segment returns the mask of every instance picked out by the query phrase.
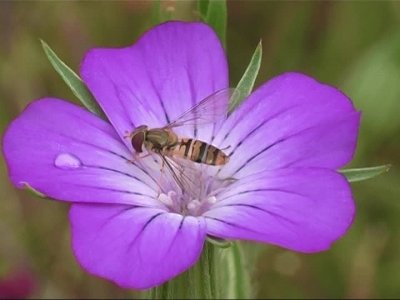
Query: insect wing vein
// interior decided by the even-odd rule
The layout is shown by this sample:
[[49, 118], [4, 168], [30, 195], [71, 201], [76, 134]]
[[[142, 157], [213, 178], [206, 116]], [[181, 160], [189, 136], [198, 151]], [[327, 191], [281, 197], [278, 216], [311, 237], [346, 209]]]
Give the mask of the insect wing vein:
[[228, 88], [220, 90], [213, 94], [212, 94], [201, 101], [196, 105], [184, 113], [174, 121], [166, 126], [168, 128], [172, 128], [187, 125], [204, 125], [214, 123], [226, 117], [228, 112], [229, 101], [233, 94], [235, 90], [232, 88]]
[[176, 161], [171, 157], [160, 154], [161, 157], [168, 170], [177, 184], [181, 189], [183, 193], [192, 193], [196, 185], [195, 179], [199, 177], [196, 176], [189, 176], [187, 175], [197, 171], [196, 169], [182, 166], [179, 162]]

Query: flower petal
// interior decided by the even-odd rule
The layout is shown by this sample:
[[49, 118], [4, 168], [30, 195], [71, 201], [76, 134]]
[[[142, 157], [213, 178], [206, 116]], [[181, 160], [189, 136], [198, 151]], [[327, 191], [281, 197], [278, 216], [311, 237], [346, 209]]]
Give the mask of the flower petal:
[[231, 156], [230, 162], [220, 175], [238, 178], [260, 171], [291, 166], [340, 168], [352, 158], [356, 145], [360, 116], [355, 110], [350, 100], [338, 90], [330, 86], [320, 83], [305, 75], [297, 73], [286, 73], [275, 78], [258, 88], [227, 120], [216, 137], [215, 142], [223, 148], [230, 146], [228, 152]]
[[314, 252], [324, 250], [330, 247], [331, 243], [343, 235], [352, 223], [355, 209], [349, 185], [343, 176], [331, 170], [314, 168], [294, 168], [270, 171], [266, 171], [261, 174], [255, 174], [233, 184], [222, 194], [218, 196], [218, 201], [205, 215], [208, 234], [224, 238], [233, 238], [254, 240], [273, 244], [301, 252]]
[[[228, 71], [227, 62], [224, 51], [218, 38], [211, 28], [201, 23], [191, 23], [172, 21], [157, 26], [150, 30], [141, 37], [136, 44], [130, 47], [118, 49], [94, 49], [88, 52], [82, 64], [81, 71], [81, 76], [90, 89], [121, 137], [140, 125], [147, 125], [151, 128], [165, 126], [204, 98], [215, 92], [228, 87]], [[212, 128], [208, 125], [193, 131], [193, 127], [178, 133], [185, 135], [195, 135], [201, 139], [210, 139]], [[127, 145], [131, 147], [128, 140]]]
[[122, 203], [141, 205], [160, 205], [155, 199], [158, 187], [154, 179], [129, 161], [133, 156], [117, 135], [112, 126], [82, 108], [64, 101], [55, 99], [43, 99], [30, 104], [17, 119], [12, 122], [4, 136], [3, 149], [7, 163], [10, 177], [15, 186], [22, 188], [26, 182], [32, 187], [50, 197], [66, 201], [83, 202]]
[[133, 208], [129, 206], [83, 205], [73, 205], [70, 214], [70, 218], [72, 229], [72, 240], [74, 252], [81, 265], [90, 273], [112, 280], [122, 287], [144, 289], [158, 285], [168, 280], [186, 270], [194, 264], [200, 256], [205, 238], [205, 223], [203, 218], [186, 217], [156, 209], [144, 208]]

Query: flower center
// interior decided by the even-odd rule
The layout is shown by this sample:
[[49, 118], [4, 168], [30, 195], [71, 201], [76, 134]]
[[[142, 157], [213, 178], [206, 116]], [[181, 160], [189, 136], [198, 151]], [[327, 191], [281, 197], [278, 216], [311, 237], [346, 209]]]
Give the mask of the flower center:
[[167, 166], [153, 156], [139, 160], [139, 167], [148, 171], [152, 174], [153, 178], [157, 178], [158, 188], [158, 193], [157, 200], [161, 202], [169, 211], [183, 215], [199, 216], [211, 208], [218, 200], [219, 194], [235, 180], [231, 179], [222, 179], [217, 176], [218, 167], [201, 164], [196, 164], [190, 161], [184, 161]]
[[179, 195], [174, 191], [170, 191], [166, 194], [164, 193], [160, 193], [158, 200], [165, 204], [169, 208], [171, 212], [175, 212], [184, 215], [198, 216], [202, 214], [210, 208], [211, 206], [217, 202], [217, 198], [214, 196], [210, 196], [203, 199], [189, 197], [184, 194]]
[[170, 178], [167, 185], [163, 186], [158, 198], [170, 211], [184, 215], [199, 216], [211, 208], [211, 206], [218, 202], [218, 195], [225, 187], [232, 182], [228, 180], [222, 180], [215, 176], [211, 176], [206, 168], [209, 166], [202, 166], [194, 172], [192, 170], [180, 177], [178, 177], [179, 183], [174, 178]]

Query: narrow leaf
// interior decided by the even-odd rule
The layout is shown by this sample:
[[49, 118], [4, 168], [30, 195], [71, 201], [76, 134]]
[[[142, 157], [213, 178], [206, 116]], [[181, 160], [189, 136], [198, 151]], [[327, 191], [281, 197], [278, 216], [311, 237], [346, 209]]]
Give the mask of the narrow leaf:
[[[207, 7], [207, 13], [204, 18], [202, 15], [203, 20], [208, 24], [215, 30], [225, 48], [226, 42], [226, 33], [227, 17], [227, 13], [226, 0], [209, 0]], [[206, 6], [204, 3], [200, 4], [204, 13], [204, 11]]]
[[251, 93], [261, 65], [262, 55], [262, 45], [261, 40], [255, 50], [249, 64], [246, 69], [245, 72], [240, 80], [232, 97], [230, 101], [229, 111], [232, 111]]
[[62, 78], [72, 91], [73, 93], [81, 102], [88, 110], [106, 120], [106, 118], [103, 112], [100, 107], [94, 99], [90, 92], [85, 85], [78, 75], [61, 60], [49, 46], [41, 39], [42, 46], [45, 52], [47, 57], [54, 68], [57, 72]]
[[349, 182], [353, 182], [362, 181], [371, 178], [375, 177], [389, 170], [391, 166], [392, 165], [388, 164], [386, 165], [363, 168], [359, 168], [340, 170], [341, 173], [346, 177]]
[[22, 183], [25, 189], [32, 193], [32, 194], [41, 198], [46, 198], [47, 196], [34, 188], [28, 183], [26, 182], [24, 182]]

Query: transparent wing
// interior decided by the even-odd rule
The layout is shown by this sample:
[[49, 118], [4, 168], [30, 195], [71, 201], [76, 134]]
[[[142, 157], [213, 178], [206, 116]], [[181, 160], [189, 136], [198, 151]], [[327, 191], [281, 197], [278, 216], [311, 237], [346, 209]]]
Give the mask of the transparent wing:
[[[153, 152], [149, 152], [144, 156], [135, 156], [133, 161], [129, 161], [137, 166], [142, 170], [150, 170], [150, 174], [145, 171], [159, 186], [160, 188], [167, 187], [163, 183], [169, 184], [172, 179], [181, 190], [183, 194], [188, 194], [195, 195], [195, 193], [199, 188], [198, 182], [201, 177], [203, 170], [203, 166], [196, 166], [192, 161], [175, 157], [167, 156], [158, 151]], [[162, 176], [157, 178], [157, 174]]]
[[160, 154], [164, 165], [181, 190], [183, 194], [188, 194], [193, 195], [197, 194], [196, 189], [198, 188], [198, 184], [196, 184], [201, 175], [201, 170], [197, 170], [196, 167], [185, 164], [184, 165], [179, 161], [177, 161], [172, 157], [167, 156]]
[[229, 101], [235, 90], [234, 88], [228, 88], [217, 91], [216, 93], [212, 94], [201, 101], [196, 105], [184, 113], [174, 121], [167, 125], [166, 128], [171, 128], [186, 125], [202, 125], [215, 123], [220, 120], [227, 117]]
[[[224, 178], [219, 178], [216, 174], [212, 175], [209, 174], [206, 169], [208, 166], [200, 164], [201, 165], [196, 165], [191, 161], [176, 157], [162, 156], [161, 156], [166, 168], [182, 191], [183, 194], [189, 194], [192, 198], [203, 199], [204, 197], [216, 195], [228, 187], [228, 186], [237, 181], [238, 180], [232, 177]], [[212, 190], [211, 194], [208, 190]]]

